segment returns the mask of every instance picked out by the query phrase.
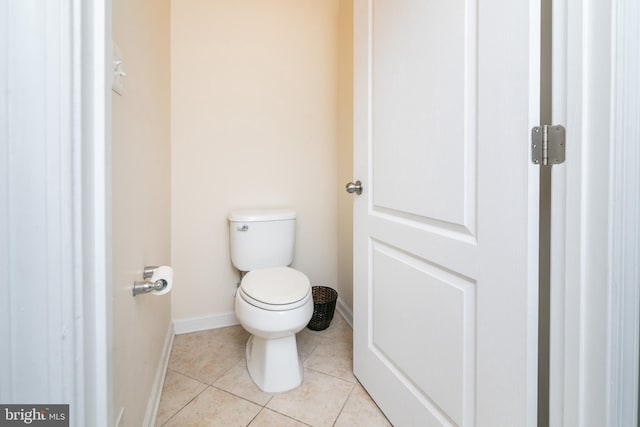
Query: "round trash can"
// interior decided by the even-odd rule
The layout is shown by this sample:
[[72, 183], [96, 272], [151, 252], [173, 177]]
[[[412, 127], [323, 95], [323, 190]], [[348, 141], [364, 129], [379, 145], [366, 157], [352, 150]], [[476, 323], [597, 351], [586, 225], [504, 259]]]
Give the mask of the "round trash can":
[[312, 317], [307, 326], [310, 329], [316, 331], [320, 331], [328, 328], [333, 317], [338, 295], [337, 291], [329, 287], [323, 286], [312, 286], [312, 293], [314, 304], [314, 309]]

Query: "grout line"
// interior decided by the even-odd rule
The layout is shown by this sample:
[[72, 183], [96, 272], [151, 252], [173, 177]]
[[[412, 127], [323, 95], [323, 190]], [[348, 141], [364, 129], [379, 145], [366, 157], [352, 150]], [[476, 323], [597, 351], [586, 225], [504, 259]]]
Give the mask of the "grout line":
[[201, 394], [206, 391], [209, 387], [210, 386], [207, 386], [193, 397], [165, 421], [162, 425], [163, 426], [165, 425], [179, 413], [183, 410], [194, 400]]
[[342, 378], [313, 368], [307, 367], [305, 366], [304, 368], [312, 371], [316, 373], [322, 374], [332, 378], [340, 380], [351, 384], [355, 384], [357, 383], [357, 379], [355, 379], [355, 375], [353, 381]]
[[214, 378], [208, 385], [213, 386], [216, 381], [217, 381], [228, 373], [237, 365], [243, 360], [244, 360], [244, 358], [237, 361], [237, 362], [233, 364], [227, 369], [222, 373]]
[[299, 423], [310, 427], [315, 427], [314, 425], [310, 424], [307, 423], [291, 416], [281, 412], [272, 408], [265, 408], [267, 407], [263, 408], [270, 411]]
[[[215, 385], [210, 385], [209, 387], [213, 388], [231, 395], [245, 401], [257, 406], [260, 406], [261, 408], [265, 408], [266, 406], [276, 394], [272, 394], [269, 398], [265, 404], [262, 404], [251, 400], [247, 398], [232, 392], [233, 391], [226, 390]], [[262, 392], [265, 393], [267, 392]]]
[[353, 394], [357, 384], [354, 383], [351, 390], [349, 394], [345, 400], [336, 417], [336, 418], [332, 424], [334, 427], [340, 417], [347, 403], [350, 399]]
[[[175, 373], [183, 376], [187, 378], [208, 386], [209, 384], [199, 379], [187, 374], [172, 368], [167, 368], [167, 371], [171, 370], [171, 371]], [[166, 373], [165, 375], [165, 380], [166, 378]]]
[[266, 408], [262, 407], [255, 416], [251, 419], [247, 425], [247, 427], [249, 427], [253, 422], [262, 412]]

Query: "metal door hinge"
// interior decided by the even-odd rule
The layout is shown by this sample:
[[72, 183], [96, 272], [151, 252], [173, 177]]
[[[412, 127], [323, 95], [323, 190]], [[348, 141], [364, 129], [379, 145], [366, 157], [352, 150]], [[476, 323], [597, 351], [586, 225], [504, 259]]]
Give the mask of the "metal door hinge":
[[566, 132], [564, 127], [560, 125], [552, 126], [544, 125], [532, 128], [532, 162], [535, 164], [547, 165], [560, 164], [565, 161], [565, 154]]

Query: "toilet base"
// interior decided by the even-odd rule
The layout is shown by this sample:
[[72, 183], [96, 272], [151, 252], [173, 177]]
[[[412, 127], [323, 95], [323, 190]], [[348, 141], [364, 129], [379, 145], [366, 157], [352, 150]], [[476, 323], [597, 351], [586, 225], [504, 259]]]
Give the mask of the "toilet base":
[[267, 339], [262, 338], [252, 335], [248, 340], [246, 346], [246, 354], [247, 368], [253, 381], [262, 391], [271, 393], [288, 391], [297, 387], [303, 382], [303, 366], [298, 354], [295, 333], [284, 337]]

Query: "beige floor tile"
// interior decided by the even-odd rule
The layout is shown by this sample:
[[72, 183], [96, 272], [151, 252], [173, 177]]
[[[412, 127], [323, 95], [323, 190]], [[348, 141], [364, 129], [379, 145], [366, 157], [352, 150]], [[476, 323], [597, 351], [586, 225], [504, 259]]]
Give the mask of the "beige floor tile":
[[310, 334], [321, 337], [326, 340], [329, 340], [334, 342], [338, 341], [345, 342], [353, 342], [353, 334], [352, 329], [339, 313], [336, 312], [328, 328], [322, 331], [313, 331], [307, 328], [305, 330]]
[[246, 361], [243, 359], [220, 378], [213, 383], [214, 386], [221, 389], [229, 392], [235, 395], [251, 401], [263, 407], [270, 400], [273, 395], [272, 393], [266, 393], [262, 391], [255, 385], [248, 372], [246, 365]]
[[167, 370], [156, 420], [156, 426], [161, 425], [177, 412], [208, 386], [193, 379], [171, 370]]
[[261, 407], [245, 400], [237, 397], [213, 387], [210, 387], [200, 394], [166, 423], [165, 426], [170, 427], [183, 427], [187, 426], [191, 427], [208, 426], [214, 427], [218, 426], [223, 427], [246, 427], [251, 421], [260, 411]]
[[352, 344], [349, 342], [327, 340], [317, 346], [314, 351], [304, 363], [305, 367], [352, 382], [356, 381], [353, 371], [353, 355]]
[[387, 427], [391, 425], [377, 406], [361, 385], [357, 384], [347, 401], [335, 424], [335, 427]]
[[286, 416], [277, 413], [265, 408], [258, 415], [249, 425], [249, 427], [304, 427], [308, 424], [304, 424]]
[[306, 327], [305, 329], [300, 332], [296, 335], [296, 341], [299, 355], [302, 361], [304, 361], [311, 355], [318, 345], [322, 342], [323, 338], [310, 332]]
[[[330, 327], [324, 331], [303, 330], [297, 335], [298, 349], [306, 365], [304, 383], [296, 389], [285, 393], [270, 394], [260, 391], [250, 379], [244, 360], [244, 349], [249, 334], [238, 326], [176, 336], [172, 352], [157, 419], [157, 426], [168, 419], [165, 426], [233, 426], [270, 427], [331, 426], [335, 422], [337, 426], [386, 426], [390, 425], [363, 388], [355, 380], [352, 373], [352, 329], [337, 312]], [[205, 385], [213, 383], [212, 388]]]
[[302, 422], [318, 427], [330, 426], [334, 423], [353, 387], [353, 383], [310, 370], [305, 368], [303, 385], [291, 391], [275, 395], [267, 404], [268, 408], [280, 413], [291, 417]]
[[240, 325], [235, 327], [222, 328], [213, 330], [180, 335], [175, 337], [169, 364], [169, 368], [205, 383], [210, 384], [244, 358], [244, 350], [246, 341], [249, 335]]

